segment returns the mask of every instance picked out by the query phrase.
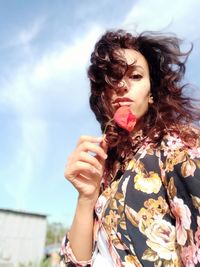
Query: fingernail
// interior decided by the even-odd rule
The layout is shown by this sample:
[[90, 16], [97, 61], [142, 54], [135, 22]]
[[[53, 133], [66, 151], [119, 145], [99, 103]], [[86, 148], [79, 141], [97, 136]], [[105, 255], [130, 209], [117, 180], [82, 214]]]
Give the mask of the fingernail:
[[107, 157], [107, 154], [104, 154], [104, 159], [107, 159], [108, 155]]

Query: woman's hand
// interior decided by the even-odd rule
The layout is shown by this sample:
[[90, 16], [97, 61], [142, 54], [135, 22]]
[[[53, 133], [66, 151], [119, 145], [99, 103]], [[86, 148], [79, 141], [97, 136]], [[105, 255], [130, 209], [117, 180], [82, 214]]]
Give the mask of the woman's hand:
[[105, 160], [107, 157], [106, 150], [107, 152], [107, 146], [105, 141], [103, 137], [81, 136], [75, 149], [69, 157], [66, 165], [64, 174], [66, 179], [70, 181], [79, 193], [79, 197], [90, 200], [94, 200], [94, 202], [98, 198], [101, 180], [104, 168]]

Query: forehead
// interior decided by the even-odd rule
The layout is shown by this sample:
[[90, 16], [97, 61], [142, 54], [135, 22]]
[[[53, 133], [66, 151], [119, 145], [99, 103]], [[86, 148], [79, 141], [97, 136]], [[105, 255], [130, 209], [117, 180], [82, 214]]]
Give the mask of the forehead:
[[148, 64], [144, 56], [139, 52], [133, 49], [120, 49], [119, 52], [126, 61], [128, 65], [135, 64], [144, 68], [144, 69], [148, 69]]

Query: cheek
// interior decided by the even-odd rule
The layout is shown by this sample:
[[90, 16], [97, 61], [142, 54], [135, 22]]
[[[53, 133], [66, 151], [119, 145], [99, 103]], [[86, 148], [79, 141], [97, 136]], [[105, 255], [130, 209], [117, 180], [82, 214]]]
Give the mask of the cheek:
[[141, 91], [135, 92], [135, 99], [138, 103], [142, 104], [143, 103], [148, 102], [150, 95], [150, 90], [139, 90]]
[[140, 98], [145, 98], [149, 96], [150, 95], [151, 87], [149, 79], [145, 79], [145, 80], [136, 86], [135, 85], [135, 89], [133, 86], [133, 94], [136, 94], [134, 95]]
[[133, 111], [138, 118], [140, 118], [148, 111], [149, 105], [149, 93], [144, 94], [146, 95], [140, 95], [140, 96], [137, 100], [131, 107]]
[[147, 79], [143, 88], [144, 88], [144, 90], [145, 96], [149, 96], [151, 90], [151, 86], [149, 78], [148, 81]]

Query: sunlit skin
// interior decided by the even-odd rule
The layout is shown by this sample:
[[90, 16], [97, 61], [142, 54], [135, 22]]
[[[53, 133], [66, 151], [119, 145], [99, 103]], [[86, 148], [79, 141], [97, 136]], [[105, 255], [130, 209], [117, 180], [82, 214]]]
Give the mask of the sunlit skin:
[[[78, 197], [77, 206], [73, 222], [69, 234], [69, 239], [71, 247], [76, 258], [80, 260], [87, 260], [91, 258], [93, 243], [94, 206], [99, 195], [101, 180], [105, 165], [105, 161], [107, 157], [107, 151], [108, 147], [104, 137], [81, 136], [76, 147], [69, 157], [65, 169], [65, 177], [71, 182], [78, 192]], [[115, 90], [111, 90], [109, 97], [111, 101], [111, 104], [115, 110], [120, 106], [124, 105], [128, 105], [137, 119], [137, 125], [141, 126], [140, 120], [144, 115], [148, 109], [149, 104], [153, 101], [150, 95], [150, 82], [148, 65], [144, 57], [139, 53], [134, 50], [126, 49], [118, 51], [124, 55], [124, 57], [129, 65], [133, 65], [135, 67], [129, 69]], [[119, 98], [123, 98], [121, 102], [119, 100]], [[113, 103], [113, 101], [117, 101], [117, 103]]]
[[[149, 104], [153, 103], [153, 99], [151, 95], [150, 89], [151, 89], [150, 83], [150, 79], [148, 63], [143, 55], [135, 50], [131, 49], [122, 49], [119, 51], [121, 55], [122, 54], [128, 65], [133, 65], [126, 73], [121, 81], [119, 82], [118, 87], [114, 89], [111, 98], [111, 102], [115, 110], [121, 106], [125, 105], [130, 107], [133, 113], [137, 119], [137, 124], [135, 128], [140, 128], [141, 124], [141, 119], [145, 114], [148, 110]], [[121, 100], [122, 97], [122, 102]]]

